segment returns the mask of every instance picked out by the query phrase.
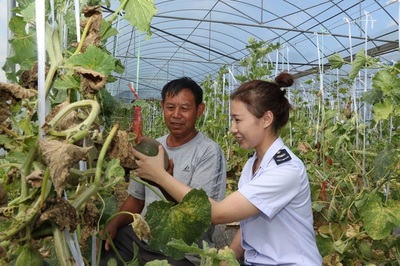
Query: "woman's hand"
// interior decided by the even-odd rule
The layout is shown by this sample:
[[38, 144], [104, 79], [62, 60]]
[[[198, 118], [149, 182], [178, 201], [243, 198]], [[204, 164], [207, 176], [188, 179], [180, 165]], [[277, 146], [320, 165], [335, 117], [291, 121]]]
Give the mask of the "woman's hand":
[[157, 179], [162, 176], [165, 175], [166, 171], [164, 168], [164, 148], [159, 144], [157, 156], [148, 156], [137, 151], [137, 150], [133, 149], [132, 152], [136, 159], [135, 161], [138, 167], [135, 170], [135, 175], [142, 178], [152, 181], [156, 183], [159, 183]]

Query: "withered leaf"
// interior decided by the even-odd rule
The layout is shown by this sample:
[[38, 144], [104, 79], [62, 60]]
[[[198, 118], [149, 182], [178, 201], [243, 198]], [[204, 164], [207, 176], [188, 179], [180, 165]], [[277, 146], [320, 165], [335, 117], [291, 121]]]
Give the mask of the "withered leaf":
[[96, 206], [91, 199], [85, 203], [85, 205], [83, 211], [81, 215], [82, 222], [81, 223], [81, 229], [80, 233], [81, 237], [80, 244], [83, 249], [86, 247], [87, 243], [87, 239], [94, 234], [97, 230], [97, 225], [99, 218], [100, 214], [99, 211]]
[[50, 169], [50, 173], [52, 181], [57, 193], [57, 195], [61, 197], [63, 191], [66, 185], [67, 178], [69, 174], [69, 169], [73, 167], [76, 163], [86, 157], [89, 151], [93, 147], [81, 147], [71, 144], [65, 143], [55, 140], [45, 141], [47, 140], [40, 140], [39, 145], [40, 152], [42, 155], [44, 161]]
[[82, 92], [84, 94], [95, 94], [101, 89], [104, 87], [107, 81], [107, 77], [101, 73], [96, 71], [87, 69], [80, 67], [75, 67], [75, 71], [81, 76]]
[[151, 234], [150, 229], [147, 223], [144, 219], [140, 214], [135, 213], [134, 215], [133, 213], [133, 222], [131, 225], [134, 231], [140, 240], [149, 240], [152, 238]]
[[13, 97], [17, 99], [27, 98], [31, 98], [32, 97], [37, 96], [38, 93], [37, 90], [31, 89], [27, 89], [17, 84], [12, 84], [0, 82], [0, 91], [6, 91], [12, 94]]
[[132, 140], [130, 140], [131, 137], [127, 131], [120, 130], [119, 129], [113, 139], [110, 152], [109, 153], [110, 158], [117, 158], [119, 159], [122, 166], [128, 169], [134, 169], [137, 167], [133, 156], [131, 152], [133, 148]]
[[85, 204], [84, 209], [82, 215], [82, 224], [88, 226], [93, 230], [96, 228], [99, 217], [99, 211], [96, 206], [92, 201], [87, 201]]
[[88, 23], [90, 17], [91, 24], [86, 37], [83, 44], [82, 48], [82, 52], [86, 50], [87, 46], [92, 45], [99, 46], [99, 44], [101, 39], [101, 35], [102, 13], [102, 9], [100, 5], [96, 5], [98, 6], [84, 6], [82, 9], [82, 14], [83, 12], [85, 18], [82, 22], [82, 27], [84, 28], [87, 24]]
[[28, 182], [32, 187], [37, 188], [41, 187], [43, 179], [43, 171], [41, 170], [36, 170], [34, 171], [26, 177], [27, 182]]
[[7, 191], [1, 183], [0, 184], [0, 207], [7, 206], [8, 200], [8, 195]]
[[67, 227], [72, 232], [76, 230], [78, 223], [78, 217], [75, 209], [68, 201], [61, 197], [57, 197], [55, 198], [51, 198], [47, 199], [41, 211], [41, 215], [40, 215], [36, 225], [39, 227], [41, 225], [46, 221], [50, 221], [54, 223], [62, 230]]

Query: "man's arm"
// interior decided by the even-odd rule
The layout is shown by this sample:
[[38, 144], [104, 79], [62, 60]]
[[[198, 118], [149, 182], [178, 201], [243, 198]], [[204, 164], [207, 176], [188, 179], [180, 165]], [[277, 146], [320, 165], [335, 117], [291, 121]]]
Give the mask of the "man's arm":
[[242, 258], [244, 254], [244, 250], [241, 244], [241, 229], [238, 229], [238, 230], [234, 236], [230, 245], [229, 248], [233, 250], [235, 254], [237, 260], [241, 259]]
[[[125, 214], [120, 214], [116, 216], [108, 223], [106, 230], [111, 238], [113, 239], [119, 229], [128, 224], [133, 222], [133, 219], [131, 215]], [[136, 198], [130, 195], [128, 195], [128, 196], [121, 206], [119, 211], [125, 211], [133, 213], [140, 213], [143, 209], [144, 205], [144, 201]], [[105, 250], [109, 250], [110, 246], [110, 244], [108, 240], [107, 240], [105, 244]]]

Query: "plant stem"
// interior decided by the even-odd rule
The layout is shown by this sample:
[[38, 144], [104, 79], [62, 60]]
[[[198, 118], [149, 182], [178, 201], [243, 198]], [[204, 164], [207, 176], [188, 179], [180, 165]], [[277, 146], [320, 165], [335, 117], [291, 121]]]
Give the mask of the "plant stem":
[[76, 50], [73, 55], [76, 55], [80, 53], [84, 43], [86, 37], [90, 27], [92, 24], [93, 17], [90, 17], [86, 25], [82, 34], [82, 36], [78, 46]]
[[[2, 242], [8, 240], [18, 233], [29, 224], [31, 223], [33, 219], [41, 209], [41, 199], [37, 198], [24, 213], [19, 212], [16, 218], [15, 217], [16, 222], [5, 231], [0, 233], [0, 242]], [[42, 184], [42, 190], [46, 190], [44, 194], [46, 198], [50, 192], [51, 188], [51, 183], [48, 183], [46, 187], [45, 188]]]
[[118, 16], [120, 11], [124, 9], [129, 0], [124, 0], [121, 4], [115, 11], [111, 16], [109, 20], [106, 22], [109, 22], [111, 25], [112, 23]]
[[154, 186], [151, 185], [147, 182], [140, 179], [135, 176], [136, 177], [131, 177], [131, 179], [132, 179], [139, 183], [144, 185], [154, 192], [155, 194], [161, 198], [163, 202], [168, 203], [169, 201], [161, 194], [156, 190]]
[[50, 63], [50, 67], [47, 73], [45, 83], [45, 90], [46, 98], [49, 92], [56, 72], [58, 70], [59, 64], [63, 57], [60, 50], [60, 42], [58, 34], [58, 31], [54, 29], [48, 24], [47, 24], [45, 29], [46, 31], [46, 46], [49, 58]]
[[45, 188], [47, 187], [49, 183], [52, 184], [49, 182], [50, 174], [50, 169], [51, 168], [47, 167], [44, 173], [42, 185], [42, 187], [40, 198], [40, 206], [44, 206], [43, 205], [47, 197], [46, 195], [46, 191], [42, 188]]
[[69, 252], [68, 247], [65, 243], [66, 243], [65, 234], [56, 226], [54, 226], [53, 235], [53, 241], [58, 261], [59, 262], [61, 266], [72, 266], [74, 265]]
[[82, 204], [86, 202], [86, 201], [100, 190], [101, 179], [102, 171], [102, 165], [108, 148], [111, 143], [112, 140], [120, 125], [116, 124], [115, 124], [111, 130], [104, 143], [99, 155], [97, 163], [96, 170], [95, 178], [93, 182], [85, 191], [78, 195], [72, 203], [72, 206], [76, 208], [74, 209], [79, 209]]
[[[85, 129], [89, 129], [92, 124], [97, 117], [99, 112], [99, 105], [97, 101], [91, 100], [84, 100], [72, 103], [67, 106], [61, 110], [54, 116], [52, 120], [45, 124], [51, 128], [48, 130], [48, 134], [59, 137], [64, 136], [69, 136]], [[57, 124], [67, 115], [72, 111], [81, 108], [88, 107], [91, 106], [91, 111], [89, 115], [82, 123], [66, 130], [60, 131], [55, 130]]]
[[16, 134], [15, 133], [4, 126], [2, 125], [0, 125], [0, 129], [5, 132], [9, 135], [13, 137], [14, 138], [18, 138], [18, 135]]
[[4, 163], [6, 164], [2, 164], [1, 163], [0, 168], [11, 167], [19, 168], [23, 165], [15, 163]]
[[[27, 157], [25, 160], [24, 164], [22, 165], [21, 174], [21, 190], [20, 194], [21, 198], [25, 198], [27, 197], [29, 192], [28, 189], [28, 185], [26, 179], [27, 176], [30, 172], [30, 168], [31, 170], [32, 163], [37, 153], [38, 149], [38, 145], [36, 143], [35, 146], [31, 148]], [[19, 207], [19, 213], [24, 212], [29, 207], [22, 203]]]

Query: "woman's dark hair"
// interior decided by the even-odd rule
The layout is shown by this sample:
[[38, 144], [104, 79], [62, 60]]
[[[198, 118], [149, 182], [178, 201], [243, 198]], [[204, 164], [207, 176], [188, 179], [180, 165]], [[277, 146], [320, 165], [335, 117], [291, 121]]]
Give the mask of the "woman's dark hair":
[[185, 89], [191, 91], [193, 94], [195, 99], [196, 107], [198, 107], [203, 101], [203, 91], [202, 89], [195, 81], [188, 77], [181, 77], [183, 78], [176, 79], [169, 82], [164, 86], [161, 93], [162, 99], [164, 102], [167, 95], [172, 97], [175, 96]]
[[271, 111], [274, 116], [273, 126], [276, 132], [277, 131], [286, 125], [289, 119], [289, 113], [291, 106], [288, 100], [285, 96], [286, 90], [282, 87], [289, 87], [294, 84], [294, 79], [292, 75], [286, 72], [282, 72], [275, 78], [275, 82], [270, 82], [262, 80], [253, 80], [242, 84], [230, 97], [231, 100], [238, 100], [246, 104], [247, 108], [252, 114], [258, 118], [261, 118], [267, 111]]

